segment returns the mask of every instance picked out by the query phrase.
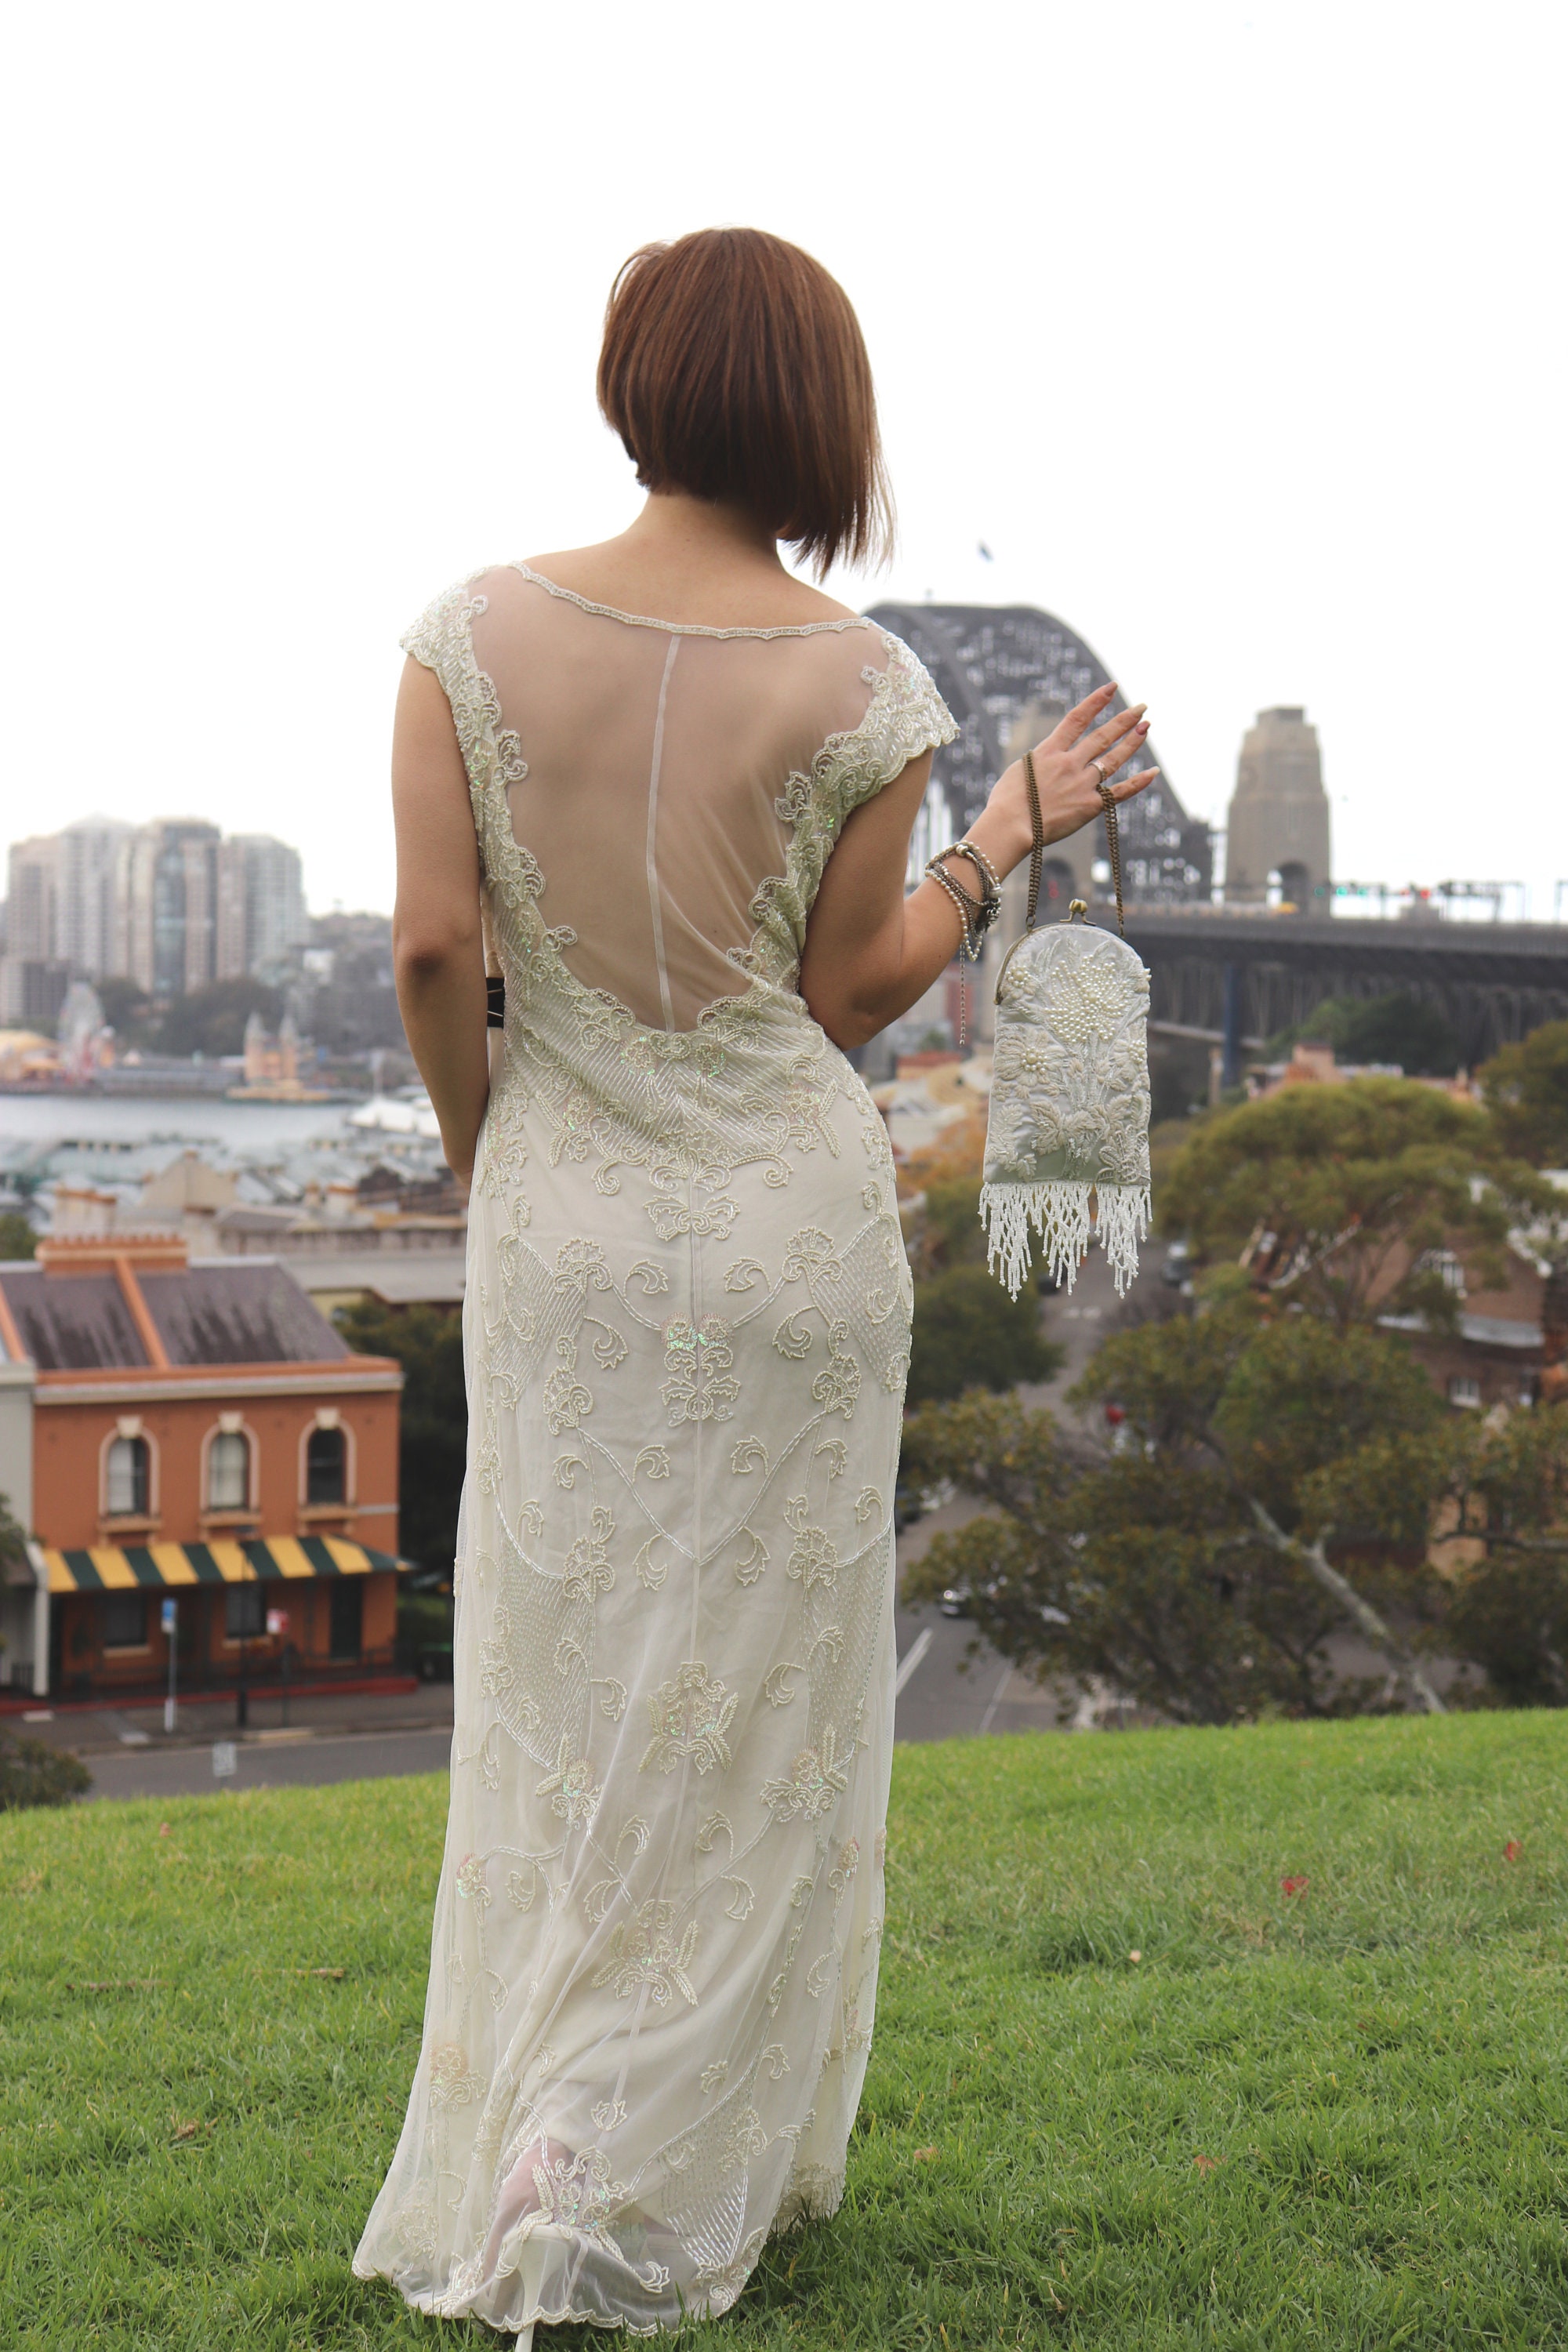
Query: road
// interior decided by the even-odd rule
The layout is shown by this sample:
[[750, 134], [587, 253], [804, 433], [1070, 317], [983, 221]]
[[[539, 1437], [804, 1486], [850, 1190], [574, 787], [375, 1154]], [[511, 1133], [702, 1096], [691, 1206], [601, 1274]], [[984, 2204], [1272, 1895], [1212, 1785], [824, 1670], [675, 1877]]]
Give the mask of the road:
[[[1079, 1695], [1056, 1682], [1039, 1685], [977, 1638], [969, 1621], [944, 1618], [933, 1605], [916, 1610], [898, 1605], [896, 1620], [900, 1671], [909, 1670], [898, 1697], [896, 1738], [921, 1742], [959, 1736], [1058, 1729], [1067, 1723], [1087, 1724]], [[1065, 1351], [1064, 1364], [1051, 1381], [1023, 1386], [1018, 1393], [1026, 1403], [1064, 1412], [1064, 1397], [1112, 1324], [1120, 1305], [1103, 1254], [1095, 1248], [1080, 1270], [1072, 1293], [1059, 1293], [1046, 1307], [1047, 1332]], [[978, 1506], [960, 1497], [918, 1522], [899, 1538], [899, 1579], [936, 1534], [974, 1517]], [[1142, 1281], [1157, 1281], [1161, 1248], [1146, 1252]]]

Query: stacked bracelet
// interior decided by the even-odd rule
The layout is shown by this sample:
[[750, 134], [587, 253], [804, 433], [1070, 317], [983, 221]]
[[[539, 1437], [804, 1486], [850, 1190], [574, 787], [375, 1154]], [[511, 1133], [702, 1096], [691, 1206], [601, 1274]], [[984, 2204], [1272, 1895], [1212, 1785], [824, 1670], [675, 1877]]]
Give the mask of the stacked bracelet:
[[[968, 840], [960, 840], [937, 854], [925, 865], [924, 873], [942, 887], [959, 913], [963, 926], [963, 950], [972, 961], [977, 959], [980, 942], [998, 917], [1001, 904], [1000, 880], [984, 853]], [[982, 896], [978, 901], [961, 887], [947, 869], [944, 860], [960, 856], [971, 864], [980, 877]]]
[[975, 843], [964, 837], [953, 845], [942, 856], [959, 855], [964, 856], [980, 872], [985, 901], [988, 905], [999, 898], [1001, 887], [1000, 879], [989, 859]]
[[[962, 839], [928, 860], [923, 873], [942, 887], [958, 912], [963, 929], [961, 956], [972, 963], [978, 961], [984, 934], [995, 921], [1001, 908], [1001, 882], [988, 858], [974, 844]], [[956, 882], [943, 861], [960, 856], [972, 865], [981, 879], [982, 898], [977, 901]], [[961, 1048], [965, 1042], [966, 1013], [963, 964], [961, 961], [959, 973], [959, 1010], [958, 1040]]]
[[984, 910], [983, 902], [974, 901], [956, 882], [939, 860], [934, 857], [926, 864], [924, 874], [942, 888], [958, 912], [963, 930], [962, 950], [971, 961], [977, 960], [981, 937], [980, 918]]

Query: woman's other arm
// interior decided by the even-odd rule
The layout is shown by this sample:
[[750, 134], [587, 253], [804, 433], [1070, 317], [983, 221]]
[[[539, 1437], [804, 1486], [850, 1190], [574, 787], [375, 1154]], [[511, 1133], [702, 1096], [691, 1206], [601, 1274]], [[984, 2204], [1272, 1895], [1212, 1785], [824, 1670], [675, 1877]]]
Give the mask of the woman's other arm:
[[[957, 909], [940, 884], [926, 877], [910, 895], [904, 895], [909, 842], [930, 775], [930, 752], [910, 762], [895, 780], [849, 817], [829, 858], [809, 918], [799, 985], [812, 1014], [836, 1044], [847, 1049], [864, 1043], [912, 1005], [949, 963], [963, 936]], [[1148, 731], [1141, 705], [1095, 725], [1117, 688], [1111, 682], [1079, 704], [1033, 753], [1046, 841], [1057, 841], [1079, 829], [1101, 810], [1092, 762], [1097, 758], [1108, 778], [1141, 748]], [[1033, 835], [1022, 761], [1004, 771], [980, 815], [965, 833], [1003, 878], [1029, 855]], [[1119, 803], [1143, 790], [1158, 772], [1151, 768], [1113, 787]], [[963, 860], [948, 861], [956, 883], [977, 899], [979, 880]]]
[[437, 1117], [446, 1160], [459, 1180], [468, 1181], [488, 1097], [487, 1003], [479, 856], [467, 777], [447, 698], [434, 673], [409, 657], [400, 685], [394, 731], [393, 789], [397, 864], [393, 948], [396, 992], [409, 1044]]

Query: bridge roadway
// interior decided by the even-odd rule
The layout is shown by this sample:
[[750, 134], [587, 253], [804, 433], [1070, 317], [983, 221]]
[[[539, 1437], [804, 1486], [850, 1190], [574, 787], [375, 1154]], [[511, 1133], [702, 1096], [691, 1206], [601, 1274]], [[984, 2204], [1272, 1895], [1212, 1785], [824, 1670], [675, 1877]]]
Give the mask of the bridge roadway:
[[[1171, 905], [1128, 908], [1126, 937], [1151, 971], [1152, 1019], [1226, 1043], [1233, 1055], [1306, 1019], [1328, 996], [1373, 996], [1402, 990], [1435, 1004], [1460, 1036], [1462, 1057], [1468, 1067], [1548, 1020], [1568, 1019], [1568, 925], [1309, 916]], [[1090, 919], [1113, 928], [1113, 909], [1097, 904]]]

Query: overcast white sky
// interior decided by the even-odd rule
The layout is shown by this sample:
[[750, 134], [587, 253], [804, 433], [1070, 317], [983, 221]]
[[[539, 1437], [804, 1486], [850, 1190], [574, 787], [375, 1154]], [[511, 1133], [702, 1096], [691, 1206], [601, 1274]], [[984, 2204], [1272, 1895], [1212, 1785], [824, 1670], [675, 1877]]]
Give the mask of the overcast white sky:
[[1568, 862], [1562, 752], [1563, 403], [1560, 6], [1431, 0], [1028, 0], [1028, 5], [91, 5], [14, 16], [0, 123], [10, 286], [3, 623], [5, 838], [101, 810], [133, 819], [192, 812], [299, 844], [312, 906], [389, 907], [394, 885], [384, 773], [399, 633], [437, 589], [484, 562], [604, 537], [635, 510], [630, 468], [592, 404], [598, 325], [612, 273], [636, 244], [720, 220], [763, 225], [816, 251], [858, 302], [876, 369], [903, 535], [889, 575], [828, 583], [854, 604], [887, 594], [1044, 604], [1079, 629], [1151, 711], [1170, 780], [1191, 811], [1222, 821], [1241, 733], [1260, 706], [1302, 701], [1321, 731], [1341, 876], [1393, 880], [1528, 876], [1542, 916]]

